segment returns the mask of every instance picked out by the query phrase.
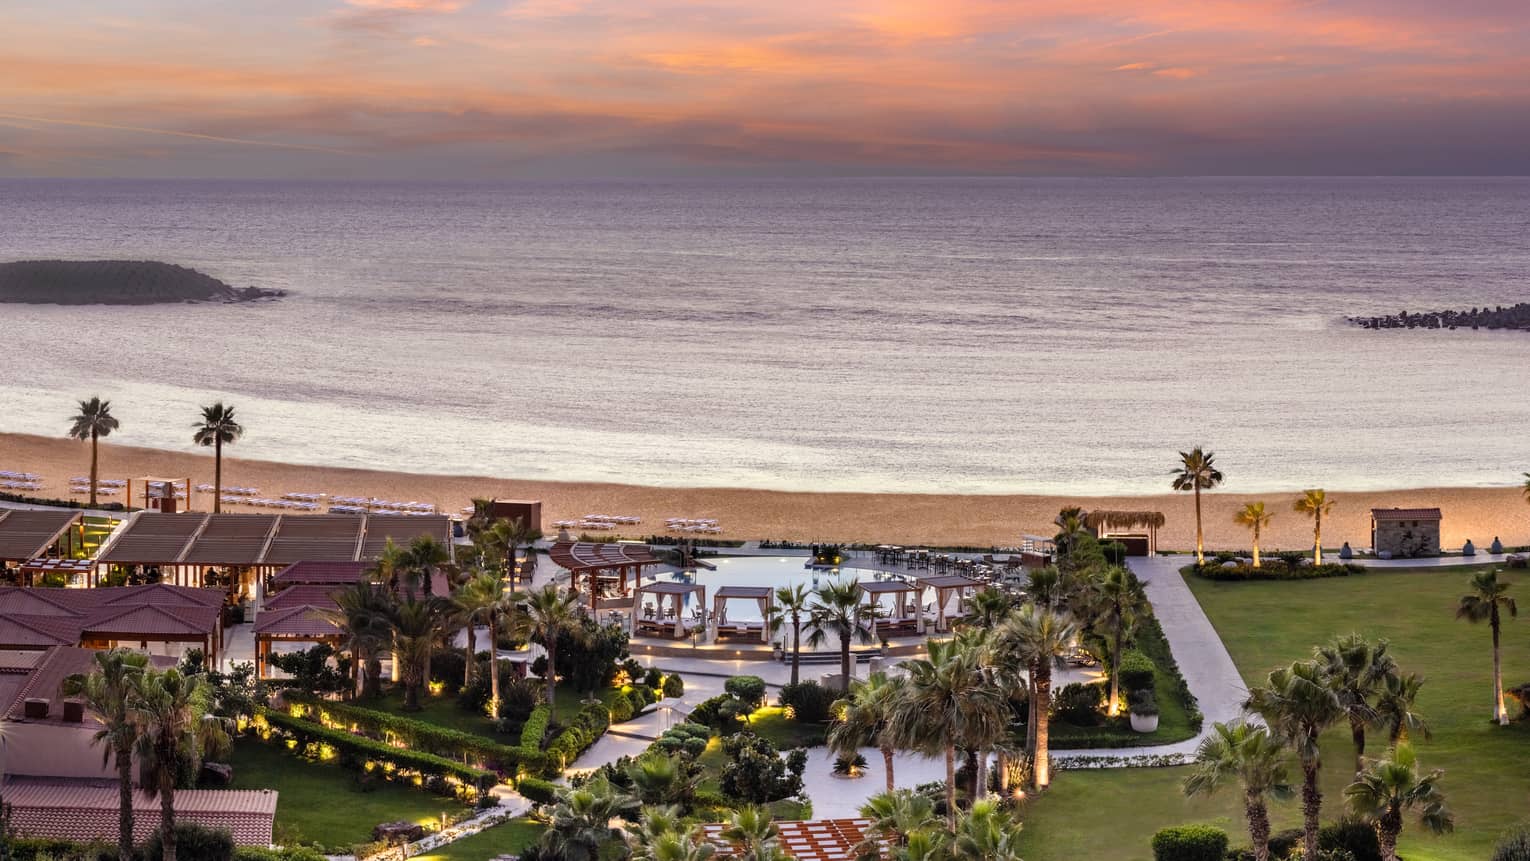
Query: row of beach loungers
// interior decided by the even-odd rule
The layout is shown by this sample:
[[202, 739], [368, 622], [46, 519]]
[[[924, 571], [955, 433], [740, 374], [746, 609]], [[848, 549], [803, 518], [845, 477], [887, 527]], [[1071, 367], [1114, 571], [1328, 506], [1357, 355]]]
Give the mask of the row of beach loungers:
[[643, 520], [638, 516], [626, 515], [588, 514], [577, 520], [564, 520], [554, 521], [553, 525], [560, 529], [579, 529], [597, 531], [613, 530], [623, 526], [640, 524]]
[[723, 530], [716, 519], [670, 518], [666, 522], [666, 528], [671, 531], [710, 534], [721, 534]]
[[39, 474], [23, 471], [0, 470], [0, 490], [33, 491], [40, 490], [43, 477]]

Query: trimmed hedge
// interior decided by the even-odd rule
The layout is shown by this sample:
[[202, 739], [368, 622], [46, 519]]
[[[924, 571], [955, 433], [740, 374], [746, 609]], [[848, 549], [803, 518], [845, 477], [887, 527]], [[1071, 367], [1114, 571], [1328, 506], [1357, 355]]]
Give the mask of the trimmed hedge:
[[684, 685], [682, 677], [675, 673], [670, 673], [664, 677], [661, 690], [664, 698], [678, 698], [684, 695]]
[[234, 861], [327, 861], [326, 856], [314, 848], [300, 846], [277, 849], [271, 849], [255, 846], [240, 846], [235, 848]]
[[1199, 732], [1205, 722], [1197, 699], [1191, 691], [1178, 666], [1157, 616], [1150, 613], [1139, 623], [1136, 635], [1136, 647], [1157, 665], [1172, 681], [1167, 691], [1155, 691], [1159, 695], [1172, 697], [1181, 704], [1185, 711], [1192, 729]]
[[1119, 670], [1119, 681], [1122, 688], [1130, 693], [1145, 689], [1151, 689], [1155, 686], [1156, 666], [1152, 659], [1138, 649], [1128, 649], [1122, 654]]
[[511, 774], [524, 766], [528, 771], [543, 768], [546, 761], [537, 747], [526, 748], [502, 744], [482, 736], [347, 703], [325, 700], [305, 691], [287, 690], [282, 695], [288, 703], [329, 715], [330, 721], [354, 727], [365, 736], [377, 738], [393, 735], [414, 750], [449, 759], [463, 757], [476, 760], [495, 770]]
[[552, 715], [552, 707], [542, 703], [534, 709], [522, 728], [520, 743], [522, 749], [527, 752], [534, 751], [540, 752], [548, 730]]
[[1152, 844], [1155, 861], [1224, 861], [1228, 851], [1228, 835], [1220, 829], [1203, 825], [1184, 825], [1162, 829], [1153, 835]]
[[[423, 776], [453, 777], [482, 793], [499, 781], [497, 774], [432, 754], [407, 748], [397, 748], [383, 742], [342, 730], [329, 728], [315, 722], [264, 707], [257, 707], [255, 724], [258, 732], [262, 720], [269, 731], [259, 733], [263, 739], [273, 734], [295, 741], [298, 748], [329, 746], [333, 748], [341, 765], [358, 770], [367, 771], [366, 764], [368, 760], [391, 765], [396, 769], [420, 772]], [[387, 777], [387, 769], [381, 769]]]
[[584, 705], [570, 724], [560, 732], [546, 748], [546, 763], [543, 773], [554, 775], [570, 764], [604, 734], [610, 725], [609, 710], [605, 704], [597, 702]]
[[1303, 564], [1292, 566], [1276, 559], [1264, 562], [1258, 569], [1246, 564], [1240, 564], [1235, 567], [1224, 567], [1220, 564], [1209, 562], [1204, 565], [1191, 565], [1183, 567], [1180, 572], [1215, 581], [1298, 580], [1319, 579], [1363, 574], [1367, 571], [1364, 566], [1352, 563], [1325, 563], [1321, 565]]
[[558, 788], [553, 782], [534, 777], [528, 776], [520, 778], [517, 782], [517, 790], [522, 796], [535, 803], [543, 804], [552, 803], [556, 797]]

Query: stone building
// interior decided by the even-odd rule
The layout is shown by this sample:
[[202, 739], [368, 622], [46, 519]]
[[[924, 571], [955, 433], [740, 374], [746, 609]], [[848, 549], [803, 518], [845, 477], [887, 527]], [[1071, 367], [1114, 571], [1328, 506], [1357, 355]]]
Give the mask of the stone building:
[[1441, 512], [1440, 508], [1372, 509], [1371, 545], [1376, 554], [1385, 558], [1407, 558], [1439, 555], [1441, 551], [1440, 538]]

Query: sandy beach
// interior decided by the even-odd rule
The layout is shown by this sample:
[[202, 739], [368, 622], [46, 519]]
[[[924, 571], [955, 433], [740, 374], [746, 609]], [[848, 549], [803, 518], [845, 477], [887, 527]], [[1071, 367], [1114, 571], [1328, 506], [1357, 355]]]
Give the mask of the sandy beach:
[[[1168, 521], [1159, 538], [1164, 549], [1185, 549], [1194, 545], [1193, 498], [1187, 494], [1101, 497], [780, 492], [754, 489], [668, 488], [615, 484], [530, 481], [482, 476], [443, 476], [298, 465], [225, 457], [224, 484], [258, 487], [264, 496], [301, 491], [429, 502], [454, 513], [479, 496], [543, 500], [544, 521], [579, 518], [588, 513], [637, 515], [645, 522], [630, 531], [634, 537], [660, 531], [666, 517], [716, 517], [728, 538], [987, 545], [1015, 544], [1021, 534], [1052, 534], [1051, 520], [1062, 506], [1163, 510]], [[1442, 507], [1442, 541], [1450, 549], [1470, 538], [1483, 549], [1498, 535], [1508, 545], [1530, 544], [1530, 510], [1518, 487], [1497, 488], [1433, 488], [1354, 492], [1330, 489], [1339, 504], [1324, 529], [1324, 544], [1336, 547], [1345, 540], [1358, 548], [1369, 544], [1369, 510], [1373, 507]], [[1248, 500], [1263, 500], [1277, 515], [1264, 537], [1264, 549], [1298, 549], [1311, 546], [1311, 521], [1289, 510], [1295, 493], [1244, 494], [1218, 491], [1203, 497], [1208, 547], [1245, 548], [1249, 533], [1232, 522], [1233, 512]], [[69, 439], [0, 433], [0, 469], [37, 472], [46, 478], [41, 496], [68, 497], [68, 479], [88, 472], [89, 446]], [[193, 484], [212, 481], [213, 465], [210, 455], [102, 444], [101, 478], [153, 476], [191, 479]]]

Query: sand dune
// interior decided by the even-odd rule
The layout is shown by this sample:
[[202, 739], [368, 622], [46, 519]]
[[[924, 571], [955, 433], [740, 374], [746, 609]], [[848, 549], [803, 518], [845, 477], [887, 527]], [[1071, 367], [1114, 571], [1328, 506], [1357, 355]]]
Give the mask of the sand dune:
[[[545, 521], [580, 517], [586, 513], [633, 514], [645, 520], [632, 534], [646, 534], [660, 528], [666, 517], [717, 517], [730, 538], [996, 545], [1012, 544], [1024, 533], [1051, 534], [1051, 519], [1062, 505], [1161, 510], [1168, 520], [1159, 537], [1164, 548], [1189, 548], [1194, 540], [1193, 504], [1190, 495], [1099, 497], [779, 492], [753, 489], [674, 488], [460, 476], [442, 476], [311, 466], [226, 458], [224, 483], [259, 487], [267, 497], [294, 490], [431, 502], [449, 513], [463, 508], [473, 496], [542, 499]], [[1518, 487], [1495, 488], [1439, 488], [1352, 492], [1330, 491], [1339, 503], [1324, 532], [1326, 546], [1349, 542], [1358, 548], [1369, 544], [1369, 508], [1376, 507], [1440, 506], [1444, 512], [1442, 536], [1445, 547], [1457, 547], [1468, 537], [1484, 548], [1496, 535], [1509, 545], [1530, 544], [1530, 511]], [[1248, 532], [1232, 523], [1232, 513], [1246, 501], [1261, 499], [1277, 514], [1265, 537], [1264, 548], [1300, 549], [1311, 545], [1311, 521], [1289, 510], [1296, 493], [1244, 494], [1217, 491], [1204, 497], [1208, 547], [1246, 548]], [[67, 496], [67, 480], [88, 470], [88, 445], [71, 440], [0, 433], [0, 469], [33, 471], [46, 476], [45, 495]], [[194, 484], [212, 480], [212, 458], [206, 455], [103, 444], [101, 477], [124, 478], [148, 475], [191, 478]]]

